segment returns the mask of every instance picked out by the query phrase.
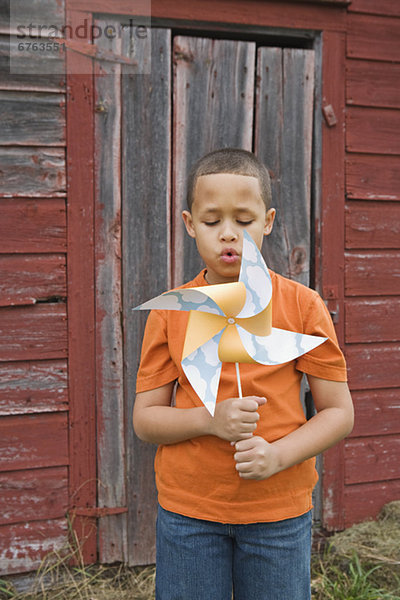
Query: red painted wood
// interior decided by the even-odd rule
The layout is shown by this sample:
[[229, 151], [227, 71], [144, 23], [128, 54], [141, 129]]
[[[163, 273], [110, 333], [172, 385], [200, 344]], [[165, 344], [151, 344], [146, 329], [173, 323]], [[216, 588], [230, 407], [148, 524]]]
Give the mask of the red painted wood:
[[400, 73], [400, 63], [384, 63], [376, 61], [354, 60], [347, 60], [346, 97], [347, 103], [352, 105], [389, 108], [400, 108], [400, 91], [399, 87]]
[[349, 152], [384, 154], [400, 154], [400, 137], [398, 134], [400, 127], [400, 111], [391, 109], [348, 107], [346, 114], [346, 147]]
[[68, 508], [68, 470], [66, 466], [42, 469], [24, 470], [0, 474], [0, 525], [9, 525], [13, 523], [61, 518], [65, 516]]
[[66, 360], [43, 360], [39, 361], [19, 362], [8, 362], [0, 363], [0, 416], [9, 415], [62, 411], [68, 410], [67, 367]]
[[398, 156], [383, 155], [378, 156], [363, 154], [348, 154], [346, 158], [346, 190], [348, 198], [387, 200], [395, 201], [400, 199], [400, 170], [398, 167]]
[[348, 299], [345, 303], [346, 329], [346, 343], [396, 341], [400, 340], [400, 319], [398, 318], [400, 314], [400, 298], [389, 297], [389, 298]]
[[346, 356], [348, 368], [349, 383], [352, 390], [363, 390], [385, 388], [396, 388], [400, 387], [400, 344], [396, 343], [374, 344], [356, 344], [347, 346], [346, 351]]
[[345, 519], [345, 526], [348, 527], [356, 523], [364, 521], [368, 519], [375, 519], [384, 505], [400, 498], [400, 479], [389, 481], [382, 481], [375, 483], [369, 483], [356, 485], [346, 486], [345, 491], [344, 505]]
[[353, 249], [359, 248], [382, 249], [394, 249], [400, 247], [400, 204], [391, 202], [363, 202], [351, 201], [346, 207], [346, 248]]
[[67, 7], [71, 10], [82, 11], [89, 11], [107, 14], [146, 15], [157, 18], [188, 20], [193, 30], [193, 21], [203, 21], [216, 23], [251, 24], [258, 26], [301, 28], [309, 29], [311, 24], [314, 29], [339, 30], [345, 30], [346, 24], [346, 8], [338, 6], [320, 6], [310, 3], [304, 4], [297, 2], [285, 2], [285, 11], [282, 10], [282, 1], [261, 2], [254, 0], [232, 0], [228, 3], [223, 0], [176, 0], [172, 3], [168, 0], [152, 0], [151, 3], [147, 0], [133, 3], [129, 0], [113, 0], [112, 5], [106, 0], [86, 0], [84, 7], [79, 0], [66, 0]]
[[[329, 309], [343, 315], [344, 288], [343, 283], [344, 219], [344, 203], [345, 187], [343, 166], [344, 162], [344, 116], [345, 48], [345, 36], [339, 33], [324, 32], [322, 72], [330, 75], [323, 77], [322, 102], [324, 106], [332, 105], [338, 123], [331, 128], [323, 121], [322, 130], [322, 189], [321, 208], [315, 223], [315, 234], [316, 262], [315, 275], [317, 288], [321, 291], [334, 290], [333, 298], [328, 301]], [[323, 454], [323, 526], [330, 530], [343, 528], [343, 503], [344, 481], [343, 446], [339, 444]], [[344, 320], [342, 315], [336, 327], [339, 342], [342, 346], [344, 342]]]
[[1, 146], [0, 151], [0, 197], [65, 197], [66, 193], [65, 150], [61, 148], [41, 148], [7, 147]]
[[21, 304], [33, 304], [38, 301], [56, 297], [63, 299], [66, 295], [66, 261], [64, 255], [18, 255], [0, 255], [0, 306], [7, 306]]
[[400, 20], [381, 16], [350, 13], [348, 17], [347, 56], [351, 58], [357, 58], [387, 61], [398, 61], [400, 53]]
[[3, 417], [0, 421], [0, 471], [11, 471], [23, 469], [34, 469], [46, 467], [69, 465], [68, 450], [68, 422], [66, 413]]
[[57, 552], [59, 555], [67, 546], [69, 529], [67, 520], [63, 517], [62, 519], [28, 522], [0, 527], [0, 575], [33, 571], [39, 567], [44, 557], [51, 552]]
[[351, 436], [356, 437], [400, 433], [400, 402], [398, 389], [384, 389], [382, 390], [373, 390], [352, 392], [352, 397], [355, 408], [355, 425]]
[[397, 435], [388, 435], [379, 437], [372, 437], [357, 439], [348, 439], [345, 443], [345, 479], [346, 485], [353, 484], [399, 479], [399, 467], [398, 458], [400, 454], [400, 437]]
[[[68, 99], [67, 122], [68, 172], [68, 325], [69, 364], [70, 430], [69, 440], [70, 462], [70, 506], [83, 507], [96, 505], [96, 433], [95, 410], [95, 320], [94, 269], [94, 183], [93, 168], [94, 146], [93, 140], [94, 120], [92, 62], [90, 58], [74, 52], [67, 52], [67, 79]], [[80, 541], [86, 540], [83, 549], [83, 556], [86, 562], [95, 562], [97, 557], [96, 520], [77, 517], [73, 525]], [[74, 12], [67, 11], [67, 22], [73, 29], [81, 22]], [[91, 13], [85, 13], [90, 31]]]
[[38, 199], [21, 199], [0, 199], [0, 210], [2, 217], [0, 221], [0, 253], [24, 253], [47, 252], [66, 252], [66, 226], [65, 199], [52, 199], [48, 200]]
[[43, 359], [62, 358], [67, 355], [67, 341], [66, 308], [64, 304], [45, 304], [27, 307], [0, 308], [0, 338], [2, 342], [0, 346], [0, 361], [10, 361]]
[[379, 2], [376, 0], [352, 0], [348, 8], [349, 12], [354, 12], [385, 15], [400, 16], [400, 5], [398, 0], [379, 0]]
[[346, 295], [351, 296], [396, 295], [400, 294], [400, 251], [374, 251], [366, 252], [347, 253], [345, 257], [345, 275]]

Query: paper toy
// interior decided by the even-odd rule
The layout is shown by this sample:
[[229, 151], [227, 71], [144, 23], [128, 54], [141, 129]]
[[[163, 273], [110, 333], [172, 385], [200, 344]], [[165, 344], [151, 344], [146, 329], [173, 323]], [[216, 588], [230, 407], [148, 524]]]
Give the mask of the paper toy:
[[327, 338], [302, 334], [272, 327], [272, 284], [269, 272], [262, 256], [249, 234], [245, 230], [244, 234], [240, 274], [238, 282], [172, 290], [165, 293], [134, 308], [134, 310], [160, 309], [190, 311], [181, 362], [183, 370], [191, 385], [210, 413], [214, 415], [221, 371], [223, 362], [236, 363], [239, 397], [242, 395], [238, 363], [259, 363], [265, 365], [275, 365], [290, 361], [313, 349], [324, 342]]

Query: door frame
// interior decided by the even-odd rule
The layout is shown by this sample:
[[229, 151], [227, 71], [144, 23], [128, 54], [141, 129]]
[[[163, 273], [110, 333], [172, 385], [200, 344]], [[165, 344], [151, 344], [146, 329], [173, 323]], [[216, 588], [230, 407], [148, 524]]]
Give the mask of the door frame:
[[[282, 37], [290, 42], [290, 38], [313, 40], [320, 72], [316, 85], [320, 82], [319, 96], [321, 111], [315, 110], [313, 194], [314, 218], [314, 280], [316, 288], [327, 302], [329, 310], [338, 316], [336, 327], [339, 343], [344, 346], [344, 199], [345, 131], [344, 127], [345, 97], [345, 53], [346, 1], [303, 5], [300, 1], [290, 4], [290, 20], [283, 17], [282, 2], [258, 2], [254, 0], [235, 0], [227, 11], [223, 1], [176, 0], [172, 9], [165, 0], [152, 0], [152, 19], [155, 25], [215, 34]], [[96, 197], [94, 127], [95, 107], [94, 62], [82, 45], [92, 45], [89, 25], [87, 38], [81, 43], [82, 51], [67, 51], [67, 153], [68, 187], [67, 215], [68, 221], [68, 310], [70, 421], [70, 502], [74, 517], [73, 526], [79, 540], [84, 541], [83, 555], [86, 562], [95, 562], [97, 558], [97, 527], [99, 518], [107, 519], [113, 511], [123, 511], [125, 507], [109, 506], [100, 514], [97, 502], [97, 438], [101, 433], [102, 424], [97, 418], [101, 401], [101, 382], [96, 366], [103, 351], [96, 333], [96, 292], [95, 277], [98, 249], [96, 245]], [[344, 463], [342, 443], [323, 454], [322, 525], [331, 530], [343, 528]], [[114, 0], [112, 7], [104, 0], [88, 0], [82, 12], [79, 0], [66, 0], [66, 22], [75, 28], [85, 17], [90, 26], [97, 13], [130, 16], [144, 14], [149, 5], [147, 1]], [[249, 24], [252, 13], [255, 24]], [[213, 13], [213, 23], [207, 19]]]

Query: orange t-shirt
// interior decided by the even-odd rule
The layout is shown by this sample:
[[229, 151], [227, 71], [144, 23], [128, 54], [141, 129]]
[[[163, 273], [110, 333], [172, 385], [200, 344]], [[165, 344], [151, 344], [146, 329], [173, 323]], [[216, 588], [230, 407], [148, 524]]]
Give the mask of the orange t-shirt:
[[[312, 490], [318, 478], [313, 458], [263, 480], [248, 480], [240, 478], [235, 468], [234, 449], [228, 442], [213, 436], [202, 436], [171, 445], [159, 445], [156, 456], [155, 469], [159, 502], [164, 509], [190, 517], [228, 523], [247, 523], [277, 521], [301, 515], [312, 508]], [[279, 439], [302, 425], [306, 421], [300, 398], [300, 385], [303, 372], [324, 379], [346, 382], [345, 360], [338, 346], [334, 329], [329, 313], [317, 292], [270, 271], [272, 282], [272, 326], [306, 334], [325, 336], [328, 340], [315, 349], [293, 361], [274, 366], [254, 364], [240, 364], [240, 371], [243, 395], [265, 396], [268, 402], [259, 409], [260, 418], [255, 434], [263, 437], [269, 442]], [[160, 387], [174, 380], [178, 381], [175, 403], [179, 409], [203, 405], [190, 385], [180, 365], [189, 312], [167, 310], [157, 310], [150, 312], [143, 341], [141, 360], [137, 377], [137, 393]], [[217, 402], [238, 395], [235, 367], [234, 363], [223, 363]], [[207, 285], [203, 270], [196, 278], [182, 287]]]

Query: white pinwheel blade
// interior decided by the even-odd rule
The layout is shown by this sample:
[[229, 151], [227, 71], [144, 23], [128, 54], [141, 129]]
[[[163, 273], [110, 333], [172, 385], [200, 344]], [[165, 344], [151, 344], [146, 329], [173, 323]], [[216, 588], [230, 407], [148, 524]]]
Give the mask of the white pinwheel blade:
[[218, 356], [218, 345], [223, 331], [221, 331], [182, 360], [181, 364], [184, 372], [191, 385], [205, 406], [212, 416], [214, 415], [222, 364]]
[[240, 337], [246, 351], [256, 362], [266, 365], [276, 365], [291, 361], [312, 350], [327, 340], [326, 337], [317, 336], [298, 333], [276, 328], [272, 328], [271, 334], [267, 336], [257, 336], [250, 333], [238, 325], [237, 327]]
[[250, 235], [244, 230], [242, 257], [239, 279], [246, 286], [246, 301], [237, 318], [247, 318], [259, 313], [267, 307], [272, 297], [272, 283], [268, 269], [260, 252]]
[[188, 289], [175, 290], [164, 293], [132, 309], [133, 310], [146, 310], [155, 309], [178, 310], [186, 311], [195, 310], [222, 315], [224, 314], [217, 304], [209, 297], [197, 289], [188, 288]]

